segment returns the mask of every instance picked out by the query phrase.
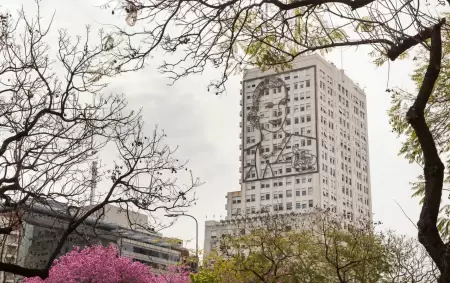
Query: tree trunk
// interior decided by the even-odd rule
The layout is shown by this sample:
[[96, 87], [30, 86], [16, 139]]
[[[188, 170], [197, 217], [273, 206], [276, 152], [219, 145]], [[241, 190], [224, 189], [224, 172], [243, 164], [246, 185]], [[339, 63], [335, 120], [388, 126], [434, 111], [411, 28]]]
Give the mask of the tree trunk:
[[425, 195], [418, 223], [418, 238], [440, 270], [441, 274], [439, 282], [444, 283], [450, 283], [450, 254], [448, 250], [448, 244], [444, 244], [437, 228], [437, 224], [442, 194], [445, 167], [440, 158], [432, 135], [426, 122], [425, 115], [425, 109], [428, 101], [433, 91], [435, 83], [438, 78], [441, 67], [442, 51], [441, 27], [446, 21], [443, 19], [431, 29], [431, 44], [429, 64], [426, 71], [421, 87], [414, 103], [408, 111], [406, 117], [416, 134], [422, 150], [424, 161]]

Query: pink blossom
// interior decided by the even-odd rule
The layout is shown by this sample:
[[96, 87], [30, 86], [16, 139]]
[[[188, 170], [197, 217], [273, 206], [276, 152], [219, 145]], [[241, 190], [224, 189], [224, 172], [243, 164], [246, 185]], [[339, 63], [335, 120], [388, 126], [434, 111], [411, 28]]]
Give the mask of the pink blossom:
[[49, 272], [49, 276], [44, 280], [38, 277], [26, 278], [23, 283], [78, 283], [82, 282], [97, 283], [185, 283], [189, 282], [189, 274], [185, 268], [175, 267], [168, 267], [164, 273], [156, 274], [151, 272], [148, 266], [138, 262], [133, 262], [128, 258], [119, 256], [117, 249], [113, 244], [108, 247], [98, 246], [89, 247], [81, 250], [77, 247], [72, 251], [56, 260]]

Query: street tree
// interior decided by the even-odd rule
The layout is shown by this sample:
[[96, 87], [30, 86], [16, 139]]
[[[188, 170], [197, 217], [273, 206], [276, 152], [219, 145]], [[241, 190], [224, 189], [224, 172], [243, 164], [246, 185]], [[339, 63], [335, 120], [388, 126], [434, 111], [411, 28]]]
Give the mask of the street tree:
[[[436, 266], [418, 241], [390, 231], [376, 232], [372, 229], [372, 224], [364, 221], [351, 222], [344, 217], [339, 217], [326, 212], [320, 211], [306, 215], [273, 215], [267, 214], [236, 220], [234, 225], [222, 235], [217, 249], [208, 255], [200, 272], [192, 276], [194, 282], [234, 282], [338, 282], [342, 283], [351, 282], [381, 282], [386, 283], [409, 282], [435, 282], [439, 274]], [[233, 277], [235, 281], [227, 281], [228, 277]]]
[[77, 247], [72, 251], [56, 260], [49, 273], [49, 277], [44, 280], [38, 277], [28, 278], [23, 279], [25, 283], [47, 283], [82, 282], [123, 283], [189, 283], [189, 273], [181, 267], [169, 266], [164, 274], [152, 272], [145, 264], [138, 262], [134, 262], [129, 258], [120, 256], [116, 247], [112, 245], [108, 247], [98, 246], [89, 247], [81, 250]]
[[[439, 153], [445, 164], [445, 177], [444, 181], [442, 202], [438, 226], [442, 236], [448, 241], [450, 233], [450, 207], [448, 202], [450, 159], [449, 152], [450, 138], [449, 125], [448, 121], [450, 105], [450, 89], [449, 85], [450, 77], [450, 25], [446, 24], [443, 28], [443, 32], [442, 66], [434, 88], [425, 110], [425, 118], [429, 127]], [[404, 118], [406, 112], [414, 101], [415, 94], [400, 88], [395, 88], [388, 90], [392, 93], [391, 98], [391, 107], [389, 111], [390, 121], [394, 132], [400, 136], [407, 137], [398, 153], [406, 157], [410, 163], [415, 163], [422, 167], [424, 166], [424, 159], [418, 138], [413, 129]], [[428, 62], [428, 55], [425, 49], [421, 49], [413, 57], [417, 66], [411, 77], [418, 89], [422, 85]], [[424, 175], [420, 174], [416, 181], [412, 182], [413, 196], [419, 197], [422, 203], [425, 192], [425, 184]]]
[[[235, 274], [243, 282], [379, 282], [383, 272], [388, 272], [388, 258], [380, 237], [371, 231], [371, 225], [362, 225], [358, 228], [351, 225], [347, 219], [342, 218], [338, 219], [326, 212], [317, 212], [305, 215], [289, 214], [283, 215], [273, 214], [263, 214], [250, 218], [241, 218], [230, 230], [223, 233], [216, 254], [212, 253], [212, 259], [206, 260], [213, 263], [210, 269], [206, 263], [205, 273], [215, 269], [217, 274]], [[225, 259], [216, 260], [216, 255]]]
[[[183, 162], [175, 158], [176, 149], [164, 144], [165, 133], [157, 128], [152, 132], [145, 132], [141, 111], [129, 109], [124, 94], [108, 94], [106, 87], [110, 79], [133, 69], [122, 68], [123, 59], [116, 55], [120, 52], [120, 41], [101, 29], [97, 34], [87, 27], [83, 36], [70, 36], [67, 30], [59, 30], [56, 44], [49, 45], [48, 40], [53, 21], [49, 17], [46, 24], [38, 8], [38, 13], [34, 18], [26, 16], [22, 9], [16, 16], [1, 10], [0, 26], [0, 210], [6, 219], [0, 228], [0, 235], [7, 236], [24, 225], [24, 217], [35, 207], [44, 208], [64, 216], [65, 224], [54, 240], [55, 244], [42, 268], [33, 268], [7, 261], [1, 256], [0, 271], [27, 277], [38, 276], [44, 279], [68, 238], [75, 234], [82, 235], [81, 228], [89, 219], [95, 235], [96, 225], [102, 223], [105, 206], [112, 204], [119, 206], [128, 216], [129, 226], [150, 231], [161, 228], [153, 213], [158, 210], [179, 212], [194, 203], [193, 190], [200, 184]], [[133, 210], [149, 215], [153, 223], [135, 223], [129, 215]], [[184, 186], [176, 180], [182, 174], [187, 174], [187, 182]], [[55, 211], [55, 203], [63, 203], [67, 210]], [[99, 162], [103, 155], [109, 160], [104, 163]]]
[[393, 231], [388, 231], [380, 234], [383, 239], [383, 244], [387, 252], [386, 256], [388, 260], [388, 265], [389, 267], [382, 277], [382, 282], [388, 283], [405, 282], [423, 283], [428, 282], [437, 282], [439, 275], [439, 270], [428, 254], [424, 247], [414, 238], [404, 235], [395, 234]]

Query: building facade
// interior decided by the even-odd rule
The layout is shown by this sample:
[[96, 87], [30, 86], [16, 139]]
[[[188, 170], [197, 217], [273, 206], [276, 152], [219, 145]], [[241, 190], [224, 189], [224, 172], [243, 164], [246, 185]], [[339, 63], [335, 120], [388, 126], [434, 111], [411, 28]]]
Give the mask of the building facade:
[[[241, 142], [240, 191], [227, 193], [227, 221], [239, 215], [251, 216], [260, 213], [308, 213], [314, 208], [319, 208], [343, 215], [350, 221], [372, 218], [369, 157], [367, 131], [367, 114], [366, 96], [363, 90], [339, 69], [318, 55], [300, 56], [291, 64], [292, 68], [283, 72], [267, 71], [263, 72], [257, 68], [244, 71], [241, 93]], [[207, 222], [205, 234], [205, 250], [209, 246], [210, 236], [216, 227], [223, 226]]]
[[[72, 250], [74, 246], [84, 247], [94, 245], [101, 245], [106, 246], [112, 244], [117, 247], [121, 255], [148, 265], [152, 269], [163, 269], [167, 266], [181, 264], [189, 255], [189, 251], [184, 247], [181, 240], [163, 237], [161, 233], [142, 229], [149, 224], [146, 215], [133, 212], [127, 212], [111, 205], [106, 205], [103, 212], [88, 218], [74, 233], [70, 234], [60, 251], [58, 256], [63, 255]], [[61, 236], [67, 228], [68, 220], [67, 215], [68, 207], [64, 204], [55, 202], [49, 205], [43, 205], [35, 204], [22, 213], [20, 225], [8, 235], [3, 236], [1, 254], [3, 262], [8, 262], [29, 268], [44, 268], [56, 247]], [[8, 273], [0, 272], [1, 282], [18, 282], [21, 278]], [[4, 211], [0, 213], [0, 218], [8, 227], [15, 218], [12, 213]], [[128, 219], [132, 219], [133, 226]]]

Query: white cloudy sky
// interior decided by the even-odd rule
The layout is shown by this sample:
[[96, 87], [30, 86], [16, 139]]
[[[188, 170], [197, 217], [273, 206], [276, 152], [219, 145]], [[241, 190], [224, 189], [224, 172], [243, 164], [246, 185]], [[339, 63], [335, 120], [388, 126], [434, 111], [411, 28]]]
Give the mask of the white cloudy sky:
[[[167, 132], [169, 144], [181, 146], [178, 152], [179, 159], [190, 159], [189, 168], [206, 183], [197, 192], [197, 205], [188, 211], [200, 221], [200, 247], [203, 246], [203, 224], [206, 218], [219, 220], [225, 213], [226, 192], [239, 189], [239, 112], [239, 76], [229, 79], [226, 94], [219, 97], [206, 91], [207, 82], [215, 76], [214, 70], [209, 70], [202, 75], [191, 77], [178, 82], [175, 86], [167, 86], [169, 81], [156, 71], [157, 61], [167, 54], [154, 53], [155, 58], [146, 69], [120, 78], [111, 85], [111, 90], [127, 94], [131, 108], [142, 108], [149, 132], [156, 123]], [[365, 88], [368, 98], [368, 108], [370, 159], [374, 220], [382, 221], [385, 228], [393, 228], [401, 233], [416, 234], [415, 229], [402, 213], [395, 202], [399, 202], [408, 215], [416, 222], [419, 214], [418, 200], [410, 198], [411, 193], [409, 182], [414, 180], [419, 172], [418, 166], [410, 164], [397, 154], [401, 144], [399, 139], [391, 132], [388, 120], [389, 94], [385, 92], [388, 77], [387, 66], [377, 68], [367, 60], [367, 48], [343, 50], [342, 64], [347, 74], [355, 81]], [[44, 20], [55, 12], [55, 19], [51, 35], [54, 40], [57, 28], [67, 28], [71, 34], [83, 34], [84, 25], [91, 24], [95, 29], [101, 24], [120, 21], [117, 17], [111, 15], [111, 10], [102, 10], [96, 6], [104, 0], [43, 0], [41, 3]], [[412, 88], [412, 84], [409, 75], [413, 66], [411, 61], [406, 61], [391, 63], [389, 85]], [[164, 231], [166, 235], [180, 237], [185, 240], [189, 240], [187, 246], [194, 249], [195, 228], [192, 219], [180, 219], [175, 225]], [[34, 1], [30, 0], [0, 0], [1, 9], [7, 9], [12, 12], [24, 5], [25, 9], [32, 15], [35, 8]], [[341, 49], [325, 57], [341, 67]]]

